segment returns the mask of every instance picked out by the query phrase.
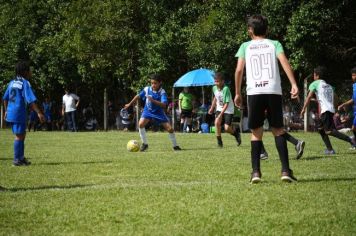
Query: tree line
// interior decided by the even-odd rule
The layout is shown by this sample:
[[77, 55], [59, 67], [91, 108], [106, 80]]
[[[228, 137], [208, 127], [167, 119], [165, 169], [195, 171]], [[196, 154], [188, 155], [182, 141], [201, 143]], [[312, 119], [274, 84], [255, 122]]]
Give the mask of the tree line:
[[147, 83], [148, 74], [159, 73], [165, 77], [164, 86], [168, 92], [176, 80], [187, 71], [203, 67], [225, 72], [232, 81], [236, 64], [235, 54], [241, 43], [249, 39], [246, 26], [247, 16], [254, 14], [263, 14], [269, 18], [269, 38], [281, 41], [293, 67], [300, 84], [304, 78], [310, 74], [314, 66], [322, 64], [329, 68], [332, 82], [337, 86], [342, 86], [341, 81], [350, 80], [349, 69], [356, 64], [356, 25], [355, 16], [356, 2], [351, 0], [335, 1], [312, 0], [308, 1], [282, 0], [264, 0], [260, 1], [248, 0], [155, 0], [103, 0], [93, 1], [75, 0], [0, 0], [0, 88], [4, 91], [5, 86], [14, 74], [14, 64], [20, 59], [30, 60], [33, 68], [33, 79], [31, 83], [40, 98], [51, 95], [54, 99], [61, 99], [64, 86], [71, 86], [82, 98], [91, 99], [94, 105], [103, 103], [103, 92], [105, 88], [112, 99], [126, 99]]

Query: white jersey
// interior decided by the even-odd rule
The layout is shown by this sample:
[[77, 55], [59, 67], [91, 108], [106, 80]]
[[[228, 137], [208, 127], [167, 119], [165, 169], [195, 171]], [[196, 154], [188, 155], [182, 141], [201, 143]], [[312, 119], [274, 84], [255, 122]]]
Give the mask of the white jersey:
[[335, 113], [334, 102], [334, 90], [332, 86], [328, 84], [323, 80], [314, 80], [309, 86], [309, 90], [314, 92], [316, 94], [318, 102], [320, 106], [320, 112], [321, 114], [327, 111], [334, 113]]
[[237, 57], [245, 59], [246, 69], [247, 86], [246, 89], [247, 95], [268, 94], [275, 94], [282, 95], [281, 82], [278, 64], [277, 57], [280, 53], [283, 53], [283, 48], [281, 44], [277, 41], [266, 39], [259, 40], [252, 40], [248, 42], [243, 43], [234, 57]]
[[79, 99], [79, 97], [75, 94], [71, 93], [69, 94], [65, 94], [63, 97], [63, 104], [65, 107], [65, 112], [69, 112], [77, 110], [76, 109], [76, 101], [80, 100]]
[[223, 108], [224, 104], [228, 103], [228, 106], [224, 113], [229, 114], [234, 114], [234, 104], [230, 90], [226, 85], [221, 89], [219, 89], [216, 85], [214, 86], [213, 87], [213, 94], [216, 99], [216, 111], [217, 111], [221, 112]]

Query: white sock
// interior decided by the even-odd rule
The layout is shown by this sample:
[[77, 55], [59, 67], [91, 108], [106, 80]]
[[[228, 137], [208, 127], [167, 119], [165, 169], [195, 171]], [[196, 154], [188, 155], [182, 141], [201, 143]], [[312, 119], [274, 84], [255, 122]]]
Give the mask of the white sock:
[[141, 140], [143, 144], [147, 144], [147, 141], [146, 132], [145, 128], [139, 128], [139, 132]]
[[178, 146], [177, 143], [175, 135], [175, 133], [169, 133], [169, 139], [171, 140], [173, 147]]

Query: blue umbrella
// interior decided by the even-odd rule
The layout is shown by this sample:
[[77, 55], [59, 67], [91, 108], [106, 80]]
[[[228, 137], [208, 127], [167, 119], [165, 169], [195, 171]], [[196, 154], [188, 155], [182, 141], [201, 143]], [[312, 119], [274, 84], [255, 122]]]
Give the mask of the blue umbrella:
[[173, 87], [186, 87], [199, 86], [203, 86], [214, 85], [214, 73], [212, 70], [206, 69], [200, 68], [202, 69], [197, 69], [189, 72], [180, 77], [176, 82], [175, 82]]

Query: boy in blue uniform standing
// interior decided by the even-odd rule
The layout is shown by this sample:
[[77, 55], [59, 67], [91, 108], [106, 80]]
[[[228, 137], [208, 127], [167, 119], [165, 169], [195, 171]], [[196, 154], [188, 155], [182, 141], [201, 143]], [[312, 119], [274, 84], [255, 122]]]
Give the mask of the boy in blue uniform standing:
[[31, 78], [32, 72], [31, 74], [29, 63], [24, 61], [20, 61], [22, 62], [17, 63], [15, 68], [16, 76], [9, 84], [3, 97], [4, 104], [5, 110], [5, 120], [11, 124], [13, 134], [15, 135], [14, 146], [14, 159], [13, 164], [16, 166], [24, 166], [31, 164], [24, 156], [24, 143], [26, 135], [26, 119], [27, 115], [26, 105], [29, 104], [32, 110], [36, 111], [41, 122], [45, 120], [44, 116], [41, 111], [38, 107], [35, 102], [37, 100], [33, 92], [30, 84], [27, 79]]
[[[351, 71], [351, 75], [353, 83], [353, 94], [351, 99], [346, 102], [342, 104], [338, 107], [338, 110], [340, 110], [345, 106], [353, 104], [354, 119], [353, 120], [352, 129], [354, 136], [354, 140], [356, 140], [356, 67], [354, 67]], [[355, 149], [355, 147], [352, 148]]]
[[148, 144], [147, 140], [145, 127], [150, 120], [155, 121], [162, 124], [165, 130], [169, 132], [169, 137], [173, 145], [173, 149], [177, 151], [182, 149], [177, 145], [175, 134], [173, 129], [169, 123], [169, 120], [164, 111], [168, 103], [167, 95], [165, 91], [161, 86], [162, 80], [159, 75], [152, 75], [150, 78], [151, 86], [146, 87], [127, 104], [123, 108], [127, 109], [136, 102], [139, 98], [145, 101], [145, 105], [139, 122], [139, 132], [142, 143], [140, 151], [146, 151], [148, 148]]

